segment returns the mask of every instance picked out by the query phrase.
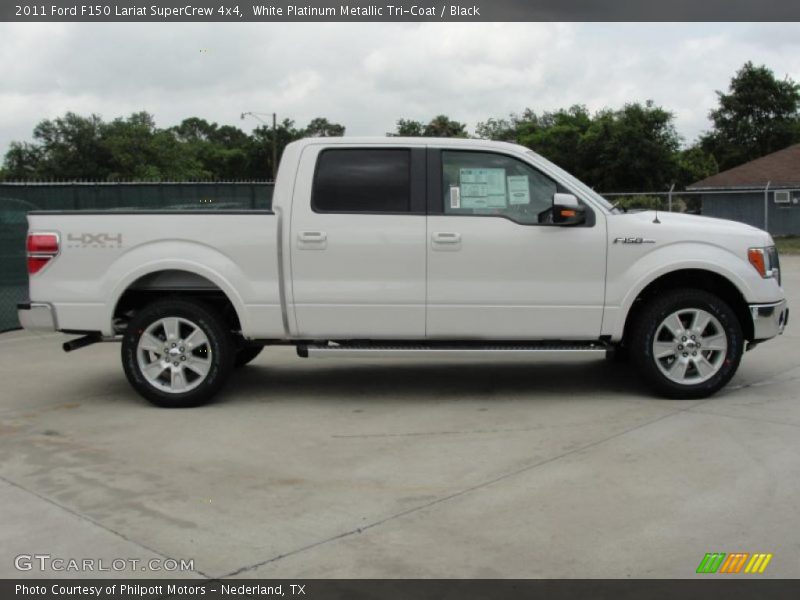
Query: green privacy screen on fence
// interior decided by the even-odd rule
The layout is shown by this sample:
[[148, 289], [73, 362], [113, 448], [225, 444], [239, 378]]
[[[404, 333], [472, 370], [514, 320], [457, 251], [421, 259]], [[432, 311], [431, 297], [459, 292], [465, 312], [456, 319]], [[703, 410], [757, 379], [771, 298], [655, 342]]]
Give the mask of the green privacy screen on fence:
[[271, 208], [273, 184], [269, 182], [177, 182], [173, 183], [0, 183], [0, 332], [18, 327], [16, 304], [27, 300], [27, 275], [25, 249], [27, 227], [26, 214], [32, 210], [187, 210], [198, 209], [243, 210]]

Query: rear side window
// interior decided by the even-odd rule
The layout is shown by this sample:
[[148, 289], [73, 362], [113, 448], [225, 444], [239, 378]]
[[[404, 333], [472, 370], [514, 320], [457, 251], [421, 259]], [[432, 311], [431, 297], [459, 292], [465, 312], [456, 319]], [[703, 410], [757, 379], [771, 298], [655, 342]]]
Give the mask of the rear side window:
[[317, 212], [356, 213], [399, 213], [410, 212], [411, 196], [410, 149], [329, 149], [321, 152], [318, 158], [312, 193], [312, 208]]

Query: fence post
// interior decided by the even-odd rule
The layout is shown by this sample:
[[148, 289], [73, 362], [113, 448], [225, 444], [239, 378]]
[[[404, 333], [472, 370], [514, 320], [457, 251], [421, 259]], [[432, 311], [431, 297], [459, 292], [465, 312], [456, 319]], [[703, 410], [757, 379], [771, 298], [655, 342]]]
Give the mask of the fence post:
[[675, 185], [675, 183], [673, 183], [670, 188], [669, 192], [668, 193], [668, 212], [672, 212], [672, 196]]
[[768, 232], [768, 191], [771, 185], [771, 181], [772, 180], [768, 181], [764, 190], [764, 230]]

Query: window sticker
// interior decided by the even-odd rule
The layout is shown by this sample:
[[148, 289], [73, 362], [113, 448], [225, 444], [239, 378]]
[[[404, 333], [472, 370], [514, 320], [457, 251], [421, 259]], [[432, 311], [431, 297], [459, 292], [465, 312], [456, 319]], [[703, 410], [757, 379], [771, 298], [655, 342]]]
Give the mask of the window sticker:
[[461, 208], [469, 209], [492, 208], [503, 208], [507, 206], [505, 169], [491, 168], [482, 169], [468, 168], [462, 168], [459, 173], [460, 189], [460, 202]]
[[460, 198], [460, 188], [457, 186], [450, 186], [450, 209], [458, 209], [461, 207]]
[[530, 204], [530, 197], [529, 178], [525, 175], [520, 176], [509, 176], [506, 178], [508, 187], [509, 201], [511, 205], [523, 205]]

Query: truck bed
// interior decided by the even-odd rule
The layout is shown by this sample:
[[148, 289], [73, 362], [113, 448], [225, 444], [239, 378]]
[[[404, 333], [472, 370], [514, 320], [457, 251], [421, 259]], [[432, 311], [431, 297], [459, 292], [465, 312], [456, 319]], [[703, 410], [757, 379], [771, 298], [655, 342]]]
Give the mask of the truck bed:
[[127, 288], [163, 289], [167, 294], [172, 286], [222, 290], [231, 301], [240, 320], [243, 332], [252, 337], [273, 337], [284, 333], [280, 291], [280, 270], [278, 256], [278, 217], [271, 211], [222, 211], [218, 210], [158, 211], [34, 211], [29, 214], [30, 230], [58, 233], [60, 243], [59, 254], [30, 279], [30, 299], [32, 303], [45, 302], [52, 306], [59, 330], [99, 332], [104, 335], [113, 335], [113, 316], [120, 298]]

